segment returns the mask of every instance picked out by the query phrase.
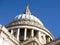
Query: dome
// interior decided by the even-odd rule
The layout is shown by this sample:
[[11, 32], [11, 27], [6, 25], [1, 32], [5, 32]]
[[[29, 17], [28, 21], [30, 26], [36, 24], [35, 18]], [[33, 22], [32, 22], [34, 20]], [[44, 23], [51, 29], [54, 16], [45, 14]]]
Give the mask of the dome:
[[41, 21], [36, 17], [32, 15], [22, 14], [18, 15], [12, 20], [15, 21], [20, 20], [24, 20], [33, 21], [39, 23], [41, 25], [43, 25]]
[[[43, 42], [45, 40], [45, 36], [46, 38], [51, 38], [51, 40], [53, 40], [53, 37], [52, 34], [48, 31], [49, 30], [44, 27], [43, 23], [38, 18], [31, 14], [30, 10], [29, 10], [28, 6], [26, 8], [25, 12], [22, 14], [17, 15], [15, 18], [13, 18], [13, 20], [8, 25], [6, 25], [6, 28], [8, 28], [9, 31], [10, 31], [11, 34], [13, 32], [14, 35], [15, 37], [18, 36], [18, 38], [21, 42], [32, 37], [36, 37], [37, 39], [40, 40], [43, 45]], [[43, 39], [43, 41], [38, 38], [42, 38]], [[44, 39], [42, 38], [43, 35]], [[19, 32], [21, 33], [19, 34]], [[19, 30], [21, 30], [19, 31]], [[18, 35], [20, 35], [18, 36]], [[20, 38], [19, 37], [20, 36]], [[24, 37], [22, 38], [22, 37]], [[18, 35], [17, 35], [18, 34]], [[48, 40], [48, 39], [47, 39]], [[50, 39], [49, 39], [50, 40]], [[45, 42], [44, 43], [45, 43]]]
[[39, 27], [43, 27], [43, 25], [41, 21], [36, 17], [32, 15], [31, 14], [31, 13], [28, 6], [27, 6], [25, 11], [24, 14], [17, 15], [8, 25], [9, 26], [21, 25], [25, 24], [23, 25], [27, 25]]

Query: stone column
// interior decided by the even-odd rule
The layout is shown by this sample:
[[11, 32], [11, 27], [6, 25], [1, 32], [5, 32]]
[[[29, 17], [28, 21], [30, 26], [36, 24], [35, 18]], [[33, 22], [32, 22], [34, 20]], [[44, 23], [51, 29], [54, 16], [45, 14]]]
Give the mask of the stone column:
[[50, 37], [48, 37], [48, 42], [50, 42]]
[[46, 36], [47, 40], [46, 38], [46, 43], [50, 42], [50, 37], [48, 36]]
[[13, 35], [13, 30], [11, 30], [11, 34]]
[[41, 33], [42, 32], [38, 31], [38, 39], [41, 43]]
[[19, 40], [20, 30], [18, 27], [17, 32], [17, 40]]
[[46, 44], [46, 35], [44, 35], [44, 44]]
[[27, 34], [27, 28], [25, 28], [24, 33], [24, 40], [26, 40]]
[[31, 37], [34, 37], [34, 30], [32, 28], [31, 33]]

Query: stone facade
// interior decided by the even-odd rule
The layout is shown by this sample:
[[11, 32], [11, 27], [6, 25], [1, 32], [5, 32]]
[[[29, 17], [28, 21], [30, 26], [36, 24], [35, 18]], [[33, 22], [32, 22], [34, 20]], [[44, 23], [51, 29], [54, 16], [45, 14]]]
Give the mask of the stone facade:
[[19, 45], [19, 41], [12, 35], [8, 32], [8, 31], [4, 26], [0, 26], [0, 45]]

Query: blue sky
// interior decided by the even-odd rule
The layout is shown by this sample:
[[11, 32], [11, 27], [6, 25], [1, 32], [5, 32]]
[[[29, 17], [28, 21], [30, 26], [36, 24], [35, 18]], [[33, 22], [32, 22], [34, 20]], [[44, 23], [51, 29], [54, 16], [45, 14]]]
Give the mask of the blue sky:
[[0, 24], [5, 25], [9, 23], [15, 16], [23, 13], [25, 9], [27, 4], [28, 4], [32, 14], [33, 15], [39, 18], [43, 23], [46, 28], [50, 30], [49, 31], [53, 34], [55, 38], [58, 38], [60, 35], [60, 0], [0, 0]]

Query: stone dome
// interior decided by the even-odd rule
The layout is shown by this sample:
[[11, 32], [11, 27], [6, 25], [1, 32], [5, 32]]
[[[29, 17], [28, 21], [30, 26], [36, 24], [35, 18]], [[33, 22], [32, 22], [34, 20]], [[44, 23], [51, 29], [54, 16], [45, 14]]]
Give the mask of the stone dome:
[[[44, 27], [43, 23], [38, 18], [33, 15], [31, 15], [31, 13], [27, 5], [25, 12], [22, 14], [16, 16], [9, 24], [5, 27], [8, 28], [9, 31], [11, 34], [14, 34], [15, 37], [17, 37], [18, 40], [20, 40], [21, 42], [28, 39], [30, 39], [30, 38], [35, 37], [40, 41], [41, 41], [42, 44], [45, 44], [47, 40], [50, 40], [50, 41], [53, 40], [53, 35], [48, 31], [49, 30]], [[41, 39], [43, 39], [42, 41]], [[14, 32], [12, 33], [12, 32]], [[40, 39], [40, 38], [42, 38]], [[44, 39], [43, 38], [44, 38]], [[45, 41], [44, 40], [45, 40]], [[44, 41], [44, 42], [43, 42]]]
[[36, 17], [32, 15], [22, 14], [18, 15], [12, 20], [14, 21], [21, 20], [32, 21], [39, 23], [41, 25], [43, 25], [41, 21]]
[[20, 25], [24, 25], [22, 24], [27, 25], [40, 27], [43, 27], [43, 25], [41, 21], [36, 17], [32, 15], [31, 14], [31, 13], [28, 6], [27, 6], [25, 11], [24, 14], [17, 15], [8, 25], [8, 27], [11, 26]]

